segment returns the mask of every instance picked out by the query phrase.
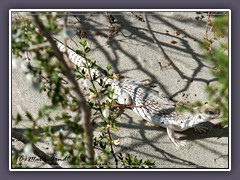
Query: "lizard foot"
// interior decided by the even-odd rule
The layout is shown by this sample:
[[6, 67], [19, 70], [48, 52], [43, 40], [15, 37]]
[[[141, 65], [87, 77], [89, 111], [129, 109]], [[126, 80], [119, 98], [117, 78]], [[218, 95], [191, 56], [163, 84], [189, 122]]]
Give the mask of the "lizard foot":
[[194, 127], [194, 131], [200, 133], [206, 133], [210, 130], [209, 129], [201, 124], [198, 124], [198, 125]]
[[170, 139], [177, 147], [184, 146], [188, 145], [187, 144], [187, 142], [185, 141], [181, 141], [176, 138], [174, 130], [170, 127], [167, 127], [167, 132]]
[[172, 140], [172, 141], [178, 148], [182, 146], [187, 146], [187, 141], [184, 140], [182, 141], [176, 139]]

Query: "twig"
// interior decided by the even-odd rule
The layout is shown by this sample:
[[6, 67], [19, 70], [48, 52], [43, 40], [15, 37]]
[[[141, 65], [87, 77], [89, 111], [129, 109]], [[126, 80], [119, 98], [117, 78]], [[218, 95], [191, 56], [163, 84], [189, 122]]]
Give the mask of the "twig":
[[144, 18], [140, 15], [139, 15], [135, 12], [131, 12], [135, 17], [136, 19], [140, 21], [145, 22]]
[[115, 20], [114, 16], [112, 16], [108, 11], [107, 13], [107, 17], [110, 24], [108, 31], [107, 38], [108, 40], [106, 41], [109, 41], [111, 37], [117, 33], [118, 33], [119, 30], [118, 29], [115, 25]]
[[152, 102], [154, 103], [149, 103], [141, 105], [130, 105], [120, 104], [116, 103], [112, 104], [112, 107], [121, 107], [126, 108], [124, 107], [129, 108], [140, 108], [149, 106], [154, 105], [159, 105], [157, 104], [163, 105], [176, 106], [173, 104], [165, 104], [157, 102]]
[[[67, 14], [65, 11], [64, 16], [64, 30], [66, 33], [67, 29]], [[64, 52], [68, 57], [67, 48], [67, 37], [65, 37], [64, 40], [65, 52]], [[68, 60], [68, 62], [69, 62], [69, 61]]]
[[63, 55], [58, 48], [55, 41], [54, 40], [47, 29], [45, 27], [39, 17], [32, 12], [33, 22], [37, 25], [39, 29], [42, 33], [47, 39], [51, 45], [56, 56], [59, 61], [63, 74], [66, 76], [72, 85], [73, 90], [76, 94], [76, 98], [77, 102], [82, 114], [81, 120], [83, 123], [83, 127], [85, 131], [86, 135], [86, 143], [85, 141], [86, 149], [86, 154], [88, 161], [89, 164], [94, 165], [95, 163], [94, 159], [93, 138], [92, 126], [90, 120], [90, 108], [87, 104], [86, 100], [85, 100], [83, 95], [72, 73], [71, 69], [66, 62], [63, 56]]
[[116, 168], [118, 168], [118, 160], [115, 154], [112, 144], [112, 139], [111, 134], [109, 130], [107, 130], [108, 136], [109, 136], [110, 144], [111, 152], [114, 158], [115, 162]]
[[28, 47], [27, 51], [32, 51], [42, 49], [48, 46], [49, 46], [49, 42], [45, 42], [40, 44], [34, 45], [32, 45], [29, 49]]
[[111, 25], [115, 24], [115, 18], [108, 12], [107, 11], [107, 15], [110, 25], [113, 26]]
[[211, 14], [212, 13], [208, 12], [208, 16], [206, 24], [205, 38], [206, 39], [208, 40], [208, 30], [209, 28], [208, 29], [209, 25], [211, 25], [211, 19], [210, 18]]
[[169, 64], [163, 66], [161, 62], [158, 62], [161, 70], [163, 71], [164, 69], [171, 65], [171, 62], [167, 63]]

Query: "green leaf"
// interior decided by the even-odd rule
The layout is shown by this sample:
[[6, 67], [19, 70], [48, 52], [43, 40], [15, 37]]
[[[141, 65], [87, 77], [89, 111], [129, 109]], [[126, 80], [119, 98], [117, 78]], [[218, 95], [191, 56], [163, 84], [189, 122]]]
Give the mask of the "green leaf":
[[87, 40], [85, 39], [81, 41], [80, 40], [80, 44], [85, 48], [87, 44]]
[[106, 143], [104, 142], [100, 142], [100, 146], [103, 150], [104, 149], [106, 148]]
[[109, 75], [108, 71], [104, 69], [103, 72], [104, 75], [107, 76]]
[[16, 121], [18, 122], [22, 120], [22, 116], [18, 113], [16, 117]]
[[48, 106], [46, 105], [44, 106], [39, 110], [38, 115], [42, 115], [43, 116], [49, 114], [55, 110], [56, 108], [56, 106]]
[[26, 117], [27, 116], [29, 120], [33, 121], [33, 118], [31, 114], [27, 111], [26, 113]]
[[215, 34], [218, 36], [216, 37], [220, 37], [226, 35], [228, 30], [228, 16], [219, 16], [221, 17], [217, 17], [213, 22], [213, 26], [215, 31]]
[[99, 85], [102, 86], [103, 84], [103, 79], [100, 79]]
[[95, 93], [95, 90], [91, 88], [88, 89], [93, 93]]
[[106, 88], [102, 88], [104, 89], [101, 89], [100, 93], [103, 94], [108, 90]]
[[86, 55], [84, 51], [80, 50], [76, 50], [76, 53], [82, 56], [85, 56]]
[[60, 132], [59, 135], [60, 140], [64, 140], [64, 136], [62, 132]]
[[53, 132], [53, 127], [49, 126], [45, 127], [43, 127], [43, 130], [50, 135], [53, 135], [54, 131]]
[[95, 73], [93, 75], [93, 80], [96, 81], [97, 79], [97, 77]]
[[106, 122], [108, 119], [108, 118], [102, 116], [101, 119]]
[[96, 61], [91, 61], [91, 65], [90, 68], [94, 68], [95, 67]]
[[155, 165], [155, 161], [151, 160], [146, 160], [145, 163], [147, 165]]
[[76, 75], [75, 77], [76, 81], [78, 81], [84, 77], [81, 75]]
[[24, 136], [32, 143], [36, 143], [38, 138], [36, 134], [35, 134], [33, 130], [27, 130], [25, 131], [24, 132]]
[[104, 125], [103, 127], [98, 127], [97, 130], [100, 131], [104, 130], [105, 129]]
[[82, 134], [83, 132], [84, 131], [82, 126], [76, 122], [72, 122], [68, 120], [66, 122], [65, 120], [66, 126], [69, 130], [72, 130], [70, 131], [76, 134]]
[[89, 53], [91, 49], [88, 47], [85, 48], [85, 52], [87, 55], [88, 51]]
[[118, 132], [120, 130], [116, 127], [112, 127], [111, 130], [113, 132]]
[[121, 161], [123, 160], [123, 156], [122, 153], [120, 153], [119, 152], [118, 157]]
[[86, 72], [83, 68], [81, 71], [82, 74], [85, 74]]
[[112, 69], [112, 67], [109, 63], [106, 68], [107, 68], [108, 72]]

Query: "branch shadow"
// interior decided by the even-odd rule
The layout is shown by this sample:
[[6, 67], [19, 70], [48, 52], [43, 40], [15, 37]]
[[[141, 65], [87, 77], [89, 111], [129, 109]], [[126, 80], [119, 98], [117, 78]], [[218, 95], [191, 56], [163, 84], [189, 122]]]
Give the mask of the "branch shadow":
[[[108, 40], [104, 46], [100, 42], [93, 36], [90, 37], [96, 48], [103, 53], [108, 63], [112, 64], [116, 73], [122, 73], [127, 72], [127, 70], [121, 71], [118, 66], [120, 65], [122, 60], [120, 60], [116, 50], [125, 55], [126, 58], [136, 67], [131, 70], [137, 69], [137, 70], [141, 71], [142, 75], [148, 77], [153, 82], [157, 84], [165, 94], [169, 96], [171, 99], [175, 97], [180, 93], [188, 90], [193, 81], [203, 82], [207, 85], [218, 80], [214, 78], [210, 79], [201, 78], [197, 77], [203, 68], [212, 68], [201, 62], [202, 55], [194, 50], [186, 39], [171, 35], [158, 31], [152, 29], [151, 24], [152, 23], [149, 19], [152, 15], [159, 23], [178, 31], [186, 37], [194, 41], [201, 42], [190, 34], [176, 26], [169, 20], [167, 20], [161, 15], [154, 13], [149, 14], [145, 16], [145, 22], [146, 28], [134, 26], [125, 16], [124, 12], [122, 15], [114, 16], [117, 22], [120, 26], [118, 36], [122, 35], [121, 39], [116, 38], [114, 37]], [[136, 46], [148, 47], [147, 46], [153, 47], [157, 51], [163, 54], [164, 58], [174, 70], [183, 80], [187, 80], [185, 86], [171, 94], [167, 88], [162, 83], [158, 81], [158, 74], [148, 70], [141, 64], [136, 56], [130, 53], [125, 49], [123, 48], [122, 43], [130, 42], [129, 40], [137, 41]], [[126, 128], [130, 130], [134, 130], [139, 129], [141, 137], [142, 144], [137, 143], [132, 143], [132, 147], [139, 146], [143, 146], [144, 142], [153, 148], [167, 161], [184, 165], [194, 166], [198, 168], [206, 168], [202, 166], [190, 161], [182, 159], [174, 155], [167, 152], [151, 143], [152, 139], [148, 139], [145, 134], [145, 131], [155, 131], [159, 128], [147, 126], [142, 123], [138, 125], [134, 124], [132, 118], [125, 114], [124, 115], [130, 119], [128, 124], [119, 123], [119, 128]], [[185, 75], [185, 69], [180, 69], [176, 63], [170, 57], [165, 48], [173, 49], [176, 51], [188, 54], [197, 65], [190, 76]], [[200, 136], [190, 130], [182, 133], [187, 136], [180, 139], [195, 140], [210, 137], [228, 137], [228, 129], [216, 129], [213, 131], [209, 131], [209, 134]], [[156, 36], [157, 34], [163, 36], [169, 36], [178, 40], [182, 45], [182, 47], [172, 45], [159, 40]], [[93, 21], [84, 23], [84, 29], [91, 29], [92, 32], [105, 31], [107, 29], [102, 29], [92, 24]], [[130, 149], [132, 150], [145, 155], [149, 157], [154, 156], [147, 152], [140, 152], [134, 149]], [[201, 21], [196, 25], [201, 26], [205, 26], [204, 22]], [[158, 135], [154, 138], [160, 140], [163, 135]], [[186, 23], [193, 23], [192, 19], [188, 18]], [[182, 23], [186, 21], [181, 18]], [[149, 32], [150, 37], [145, 34]], [[130, 33], [126, 35], [125, 31]], [[106, 51], [105, 46], [109, 48]], [[180, 19], [176, 17], [175, 20]], [[113, 57], [109, 55], [112, 53]]]

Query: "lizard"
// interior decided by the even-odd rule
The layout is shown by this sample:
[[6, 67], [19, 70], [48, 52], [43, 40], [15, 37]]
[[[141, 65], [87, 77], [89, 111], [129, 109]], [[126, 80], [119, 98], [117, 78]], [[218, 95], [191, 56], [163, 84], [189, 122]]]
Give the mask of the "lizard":
[[[143, 83], [135, 81], [131, 81], [122, 83], [119, 80], [105, 79], [115, 90], [116, 99], [119, 104], [130, 105], [133, 111], [144, 119], [150, 122], [160, 126], [166, 128], [168, 136], [170, 139], [177, 147], [186, 145], [185, 141], [179, 141], [175, 135], [175, 131], [184, 131], [190, 128], [195, 128], [201, 130], [202, 128], [200, 124], [218, 117], [220, 115], [220, 111], [216, 109], [212, 106], [208, 104], [205, 104], [201, 107], [195, 107], [192, 111], [181, 114], [177, 113], [176, 104], [166, 96], [155, 91], [145, 87]], [[60, 42], [56, 40], [56, 43], [60, 51], [66, 53], [73, 64], [83, 69], [86, 68], [82, 65], [86, 60], [86, 59], [69, 48], [68, 48]], [[101, 77], [105, 78], [99, 69], [90, 69], [91, 76]]]

